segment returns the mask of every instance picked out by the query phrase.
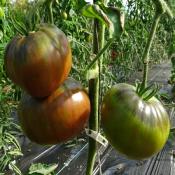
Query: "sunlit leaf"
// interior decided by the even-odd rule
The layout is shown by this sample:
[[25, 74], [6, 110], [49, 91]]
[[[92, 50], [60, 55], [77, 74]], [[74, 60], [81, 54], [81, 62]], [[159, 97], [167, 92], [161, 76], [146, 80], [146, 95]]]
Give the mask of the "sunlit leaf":
[[87, 4], [87, 5], [83, 7], [82, 12], [83, 15], [90, 18], [95, 18], [99, 20], [104, 24], [107, 26], [110, 26], [111, 21], [109, 20], [107, 16], [99, 6], [100, 5], [94, 4]]
[[124, 14], [119, 8], [113, 7], [106, 7], [103, 5], [101, 5], [101, 6], [103, 10], [106, 14], [112, 23], [112, 25], [110, 27], [110, 36], [114, 36], [114, 37], [118, 36], [117, 37], [121, 35], [124, 29], [124, 22], [125, 18]]
[[120, 9], [113, 7], [109, 7], [105, 6], [102, 4], [87, 4], [82, 10], [82, 14], [87, 17], [91, 18], [95, 18], [97, 19], [107, 26], [109, 29], [110, 38], [112, 37], [116, 37], [120, 36], [124, 29], [124, 13], [122, 13]]
[[39, 163], [37, 164], [32, 164], [30, 168], [29, 169], [29, 174], [33, 174], [34, 175], [36, 173], [42, 174], [43, 175], [47, 175], [52, 172], [56, 169], [58, 165], [57, 164], [49, 165]]
[[22, 156], [23, 155], [21, 151], [17, 149], [15, 149], [13, 150], [8, 152], [9, 155], [16, 156]]
[[23, 175], [22, 174], [20, 170], [15, 164], [11, 163], [9, 165], [11, 169], [15, 172], [15, 174], [19, 175]]

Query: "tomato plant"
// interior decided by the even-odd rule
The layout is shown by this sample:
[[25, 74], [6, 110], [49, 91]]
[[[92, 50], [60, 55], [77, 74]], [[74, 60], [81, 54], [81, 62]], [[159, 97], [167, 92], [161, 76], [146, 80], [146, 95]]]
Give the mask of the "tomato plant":
[[164, 145], [168, 137], [169, 133], [170, 126], [169, 117], [166, 111], [160, 102], [154, 97], [153, 97], [147, 101], [145, 101], [140, 97], [137, 94], [134, 86], [129, 85], [127, 84], [121, 83], [112, 87], [107, 93], [104, 98], [102, 106], [102, 123], [105, 135], [111, 144], [119, 151], [129, 157], [135, 159], [144, 159], [149, 157], [160, 151]]
[[5, 66], [7, 74], [12, 81], [21, 87], [25, 90], [31, 95], [35, 97], [45, 97], [51, 94], [67, 77], [71, 68], [72, 60], [71, 49], [68, 41], [64, 33], [55, 26], [53, 25], [46, 24], [42, 25], [38, 31], [29, 33], [27, 36], [17, 36], [11, 40], [6, 49], [5, 56]]
[[22, 97], [18, 110], [19, 119], [23, 130], [30, 139], [35, 142], [41, 144], [54, 144], [65, 141], [75, 136], [80, 133], [80, 131], [84, 128], [89, 116], [90, 110], [90, 102], [88, 97], [86, 93], [82, 89], [80, 85], [75, 80], [69, 79], [64, 82], [65, 83], [61, 86], [48, 97], [43, 99], [37, 99], [27, 94]]

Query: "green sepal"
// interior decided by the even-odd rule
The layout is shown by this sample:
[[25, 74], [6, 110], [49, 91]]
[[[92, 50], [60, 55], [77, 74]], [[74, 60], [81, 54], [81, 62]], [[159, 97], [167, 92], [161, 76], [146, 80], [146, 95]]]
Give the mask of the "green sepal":
[[33, 174], [31, 175], [38, 174], [47, 175], [55, 170], [58, 166], [57, 164], [49, 165], [38, 163], [36, 164], [32, 164], [30, 168], [29, 169], [29, 173], [27, 174]]

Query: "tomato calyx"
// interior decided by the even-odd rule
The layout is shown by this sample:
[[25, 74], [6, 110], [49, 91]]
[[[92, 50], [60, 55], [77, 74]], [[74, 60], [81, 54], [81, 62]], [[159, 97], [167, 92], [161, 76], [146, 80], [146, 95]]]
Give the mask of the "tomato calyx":
[[144, 101], [148, 101], [150, 99], [154, 96], [156, 95], [160, 88], [159, 88], [158, 84], [155, 83], [148, 86], [144, 88], [142, 87], [142, 83], [140, 82], [136, 82], [136, 92]]

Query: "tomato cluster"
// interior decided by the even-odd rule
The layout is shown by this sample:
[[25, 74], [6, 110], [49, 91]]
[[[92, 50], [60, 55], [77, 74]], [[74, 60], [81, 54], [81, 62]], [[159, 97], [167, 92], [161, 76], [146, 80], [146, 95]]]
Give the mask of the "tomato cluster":
[[22, 129], [29, 138], [33, 141], [40, 144], [54, 144], [65, 141], [77, 135], [84, 128], [89, 116], [90, 110], [90, 102], [88, 96], [79, 84], [79, 83], [74, 80], [68, 78], [72, 63], [72, 58], [71, 49], [67, 38], [63, 32], [54, 25], [45, 24], [40, 27], [38, 31], [29, 33], [27, 36], [17, 36], [10, 41], [6, 48], [4, 59], [5, 66], [8, 77], [25, 91], [18, 108], [18, 114]]
[[[12, 81], [23, 89], [24, 93], [18, 108], [18, 114], [22, 129], [29, 138], [33, 141], [40, 144], [56, 144], [67, 140], [79, 134], [84, 127], [89, 117], [90, 111], [90, 101], [88, 96], [78, 82], [72, 79], [68, 78], [72, 63], [72, 58], [71, 49], [68, 41], [64, 33], [55, 26], [51, 25], [45, 24], [36, 32], [32, 32], [25, 36], [18, 36], [12, 39], [7, 46], [5, 53], [5, 66], [7, 74]], [[146, 101], [141, 98], [136, 92], [135, 87], [122, 83], [114, 86], [109, 90], [105, 96], [102, 104], [101, 119], [103, 129], [106, 136], [112, 146], [122, 153], [133, 159], [144, 159], [149, 157], [160, 151], [166, 142], [169, 134], [170, 126], [169, 116], [159, 100], [153, 97]]]

